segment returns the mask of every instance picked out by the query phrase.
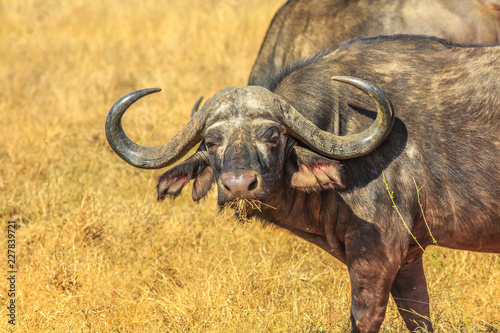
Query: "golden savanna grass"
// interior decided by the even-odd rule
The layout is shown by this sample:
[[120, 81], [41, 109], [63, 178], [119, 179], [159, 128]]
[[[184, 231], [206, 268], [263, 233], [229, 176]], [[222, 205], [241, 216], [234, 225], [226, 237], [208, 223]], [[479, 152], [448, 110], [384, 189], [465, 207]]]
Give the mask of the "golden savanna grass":
[[[208, 97], [224, 87], [245, 84], [268, 25], [283, 0], [176, 0], [160, 1], [34, 0], [14, 1], [2, 0], [0, 4], [0, 199], [1, 229], [0, 330], [16, 332], [313, 332], [319, 331], [342, 332], [348, 330], [350, 287], [346, 268], [323, 251], [281, 230], [260, 227], [258, 223], [236, 224], [232, 218], [219, 215], [213, 190], [201, 204], [192, 203], [188, 187], [176, 201], [156, 202], [155, 180], [161, 171], [146, 171], [133, 168], [118, 158], [108, 147], [104, 134], [104, 121], [108, 110], [119, 97], [139, 88], [162, 87], [163, 91], [138, 102], [124, 118], [124, 127], [131, 138], [145, 145], [158, 145], [169, 139], [187, 122], [192, 105], [202, 95]], [[452, 269], [472, 331], [500, 331], [500, 257], [496, 255], [445, 250], [445, 263]], [[426, 260], [425, 264], [431, 297], [432, 319], [439, 333], [463, 331], [464, 322], [448, 277]], [[9, 220], [19, 223], [16, 234], [17, 274], [17, 321], [15, 327], [7, 323], [7, 224]], [[391, 300], [382, 332], [401, 332], [403, 325]]]

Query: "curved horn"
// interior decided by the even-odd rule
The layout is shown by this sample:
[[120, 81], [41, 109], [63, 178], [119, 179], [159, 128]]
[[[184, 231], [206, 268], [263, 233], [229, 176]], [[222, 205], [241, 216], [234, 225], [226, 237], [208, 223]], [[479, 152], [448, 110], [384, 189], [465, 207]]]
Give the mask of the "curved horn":
[[283, 108], [283, 99], [281, 99], [280, 107], [283, 114], [283, 122], [292, 133], [290, 134], [306, 144], [312, 149], [325, 156], [336, 159], [346, 159], [358, 157], [368, 154], [381, 144], [390, 132], [394, 121], [394, 114], [392, 105], [386, 94], [377, 86], [367, 81], [357, 78], [345, 76], [335, 76], [331, 79], [350, 84], [366, 93], [375, 103], [378, 111], [377, 116], [373, 124], [367, 129], [359, 133], [343, 136], [338, 136], [320, 129], [314, 124], [303, 116], [292, 106], [286, 102]]
[[147, 169], [157, 169], [165, 167], [173, 163], [181, 158], [202, 139], [200, 134], [203, 129], [207, 112], [202, 109], [202, 112], [196, 112], [187, 125], [167, 143], [161, 146], [153, 147], [146, 147], [138, 145], [128, 138], [124, 132], [121, 123], [123, 115], [132, 104], [144, 96], [158, 92], [162, 89], [154, 88], [135, 91], [119, 99], [112, 107], [109, 112], [106, 120], [105, 129], [107, 140], [112, 149], [124, 160], [135, 167]]

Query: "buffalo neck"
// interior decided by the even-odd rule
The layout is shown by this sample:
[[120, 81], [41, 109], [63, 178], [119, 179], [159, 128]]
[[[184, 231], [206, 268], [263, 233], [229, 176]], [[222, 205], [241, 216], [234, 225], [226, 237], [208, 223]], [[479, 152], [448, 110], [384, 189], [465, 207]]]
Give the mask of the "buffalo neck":
[[344, 239], [347, 229], [347, 223], [352, 213], [345, 204], [342, 204], [343, 200], [335, 190], [331, 190], [308, 192], [298, 190], [288, 186], [284, 186], [282, 191], [278, 194], [273, 196], [262, 207], [262, 211], [255, 215], [266, 224], [269, 223], [290, 231], [300, 237], [320, 247], [341, 261], [345, 263]]

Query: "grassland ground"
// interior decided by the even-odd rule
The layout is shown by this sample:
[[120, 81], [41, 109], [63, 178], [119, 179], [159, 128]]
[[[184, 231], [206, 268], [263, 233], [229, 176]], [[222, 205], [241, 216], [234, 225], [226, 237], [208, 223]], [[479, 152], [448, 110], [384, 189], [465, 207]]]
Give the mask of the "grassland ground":
[[[7, 255], [0, 259], [0, 330], [8, 332], [222, 332], [339, 332], [348, 330], [350, 290], [346, 267], [321, 250], [281, 230], [262, 228], [256, 223], [238, 225], [228, 216], [218, 216], [213, 191], [199, 205], [191, 202], [189, 187], [175, 202], [156, 203], [155, 180], [161, 171], [138, 170], [121, 161], [108, 147], [104, 134], [104, 120], [110, 107], [119, 97], [139, 88], [162, 87], [162, 92], [137, 103], [124, 120], [124, 127], [131, 138], [145, 145], [158, 145], [169, 139], [187, 122], [192, 105], [202, 95], [208, 97], [224, 87], [245, 85], [267, 27], [282, 0], [208, 0], [130, 1], [2, 0], [0, 4], [0, 182], [1, 249], [7, 248], [7, 221], [16, 221], [17, 286], [17, 314], [15, 327], [8, 323]], [[500, 256], [445, 250], [446, 259], [461, 293], [469, 323], [474, 331], [500, 331]], [[449, 279], [426, 260], [426, 268], [431, 298], [432, 319], [438, 332], [458, 332], [464, 325]], [[400, 332], [403, 325], [392, 300], [383, 327], [383, 332]]]

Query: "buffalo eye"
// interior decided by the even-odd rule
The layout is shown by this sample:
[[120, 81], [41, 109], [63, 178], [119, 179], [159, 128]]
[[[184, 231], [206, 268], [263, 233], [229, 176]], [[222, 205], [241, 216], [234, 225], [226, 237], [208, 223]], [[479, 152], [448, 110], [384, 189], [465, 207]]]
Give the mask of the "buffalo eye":
[[272, 127], [267, 129], [263, 135], [262, 136], [262, 140], [266, 143], [273, 144], [271, 145], [276, 145], [281, 142], [282, 142], [282, 139], [280, 133], [280, 129], [274, 126]]
[[217, 150], [218, 144], [214, 142], [207, 142], [206, 140], [205, 144], [206, 148], [210, 151], [214, 151], [216, 148]]
[[277, 134], [271, 137], [266, 139], [266, 143], [269, 143], [274, 145], [278, 144], [281, 140], [279, 135]]

